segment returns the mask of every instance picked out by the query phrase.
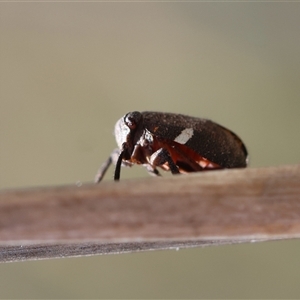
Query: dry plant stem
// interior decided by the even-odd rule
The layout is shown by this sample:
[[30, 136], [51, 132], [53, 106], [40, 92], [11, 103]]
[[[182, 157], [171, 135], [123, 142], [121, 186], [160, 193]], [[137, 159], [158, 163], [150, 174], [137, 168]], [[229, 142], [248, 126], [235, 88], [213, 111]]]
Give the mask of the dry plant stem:
[[300, 237], [300, 165], [268, 168], [212, 171], [188, 175], [179, 175], [168, 178], [150, 178], [139, 180], [125, 180], [118, 182], [104, 182], [98, 185], [85, 184], [80, 187], [71, 186], [1, 191], [0, 196], [0, 261], [14, 261], [31, 259], [88, 255], [103, 253], [118, 253], [142, 250], [167, 249], [233, 243], [254, 240], [268, 240]]

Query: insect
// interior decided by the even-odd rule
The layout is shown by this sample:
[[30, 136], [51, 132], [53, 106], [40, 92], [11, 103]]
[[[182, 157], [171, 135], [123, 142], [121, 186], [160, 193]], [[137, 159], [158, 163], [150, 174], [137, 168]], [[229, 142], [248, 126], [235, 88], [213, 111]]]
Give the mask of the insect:
[[135, 164], [140, 164], [144, 166], [151, 175], [160, 176], [157, 166], [174, 174], [194, 172], [227, 168], [243, 168], [247, 166], [248, 156], [246, 148], [243, 142], [236, 134], [220, 125], [209, 120], [178, 114], [158, 112], [141, 112], [135, 111], [128, 113], [118, 120], [115, 126], [115, 137], [117, 142], [118, 148], [114, 150], [100, 168], [95, 178], [95, 182], [100, 182], [104, 176], [111, 163], [115, 164], [114, 180], [116, 181], [120, 179], [121, 166], [131, 166]]

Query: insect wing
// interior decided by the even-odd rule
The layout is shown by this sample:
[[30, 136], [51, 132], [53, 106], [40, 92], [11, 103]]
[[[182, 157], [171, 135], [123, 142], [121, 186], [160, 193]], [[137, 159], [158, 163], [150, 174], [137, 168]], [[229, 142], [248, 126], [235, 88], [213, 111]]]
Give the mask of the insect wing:
[[247, 163], [247, 152], [244, 145], [237, 135], [233, 133], [229, 130], [209, 120], [187, 116], [179, 114], [152, 112], [142, 112], [144, 127], [155, 136], [162, 139], [173, 141], [186, 146], [206, 159], [224, 168], [230, 168], [245, 167]]

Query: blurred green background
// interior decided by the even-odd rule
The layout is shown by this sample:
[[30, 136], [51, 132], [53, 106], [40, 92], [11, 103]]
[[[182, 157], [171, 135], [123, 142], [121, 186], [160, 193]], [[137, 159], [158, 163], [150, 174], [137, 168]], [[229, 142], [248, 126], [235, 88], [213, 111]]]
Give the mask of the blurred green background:
[[[130, 110], [153, 110], [175, 112], [212, 119], [236, 132], [245, 142], [250, 153], [250, 167], [272, 166], [299, 163], [300, 143], [299, 135], [300, 85], [300, 3], [233, 2], [223, 3], [130, 2], [118, 3], [66, 2], [20, 3], [0, 3], [0, 189], [32, 186], [72, 184], [93, 180], [96, 170], [116, 145], [112, 134], [115, 121]], [[0, 264], [0, 298], [250, 298], [300, 298], [300, 241], [277, 242], [117, 255]], [[143, 168], [122, 169], [122, 178], [148, 176]], [[112, 169], [105, 180], [112, 180]]]

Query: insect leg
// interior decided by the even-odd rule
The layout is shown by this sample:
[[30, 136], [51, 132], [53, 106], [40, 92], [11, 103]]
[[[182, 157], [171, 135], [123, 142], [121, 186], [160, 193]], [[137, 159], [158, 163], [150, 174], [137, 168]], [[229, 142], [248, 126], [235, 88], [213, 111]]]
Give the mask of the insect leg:
[[103, 178], [105, 174], [112, 162], [112, 159], [110, 155], [109, 158], [101, 165], [96, 174], [94, 181], [95, 183], [99, 183]]
[[122, 163], [122, 161], [125, 151], [123, 150], [120, 154], [117, 161], [114, 175], [114, 180], [117, 181], [120, 179], [120, 171]]
[[161, 148], [152, 154], [150, 158], [150, 163], [154, 166], [160, 166], [166, 163], [167, 162], [172, 173], [173, 174], [179, 174], [179, 170], [175, 163], [174, 162], [168, 150], [164, 148]]
[[105, 174], [109, 167], [110, 167], [111, 163], [115, 163], [115, 165], [117, 161], [119, 156], [120, 156], [120, 149], [117, 148], [113, 150], [113, 151], [110, 155], [108, 159], [102, 164], [98, 170], [96, 175], [95, 178], [95, 183], [99, 183], [103, 178]]
[[161, 175], [157, 169], [149, 164], [144, 164], [144, 165], [146, 168], [149, 174], [153, 176], [161, 176]]

